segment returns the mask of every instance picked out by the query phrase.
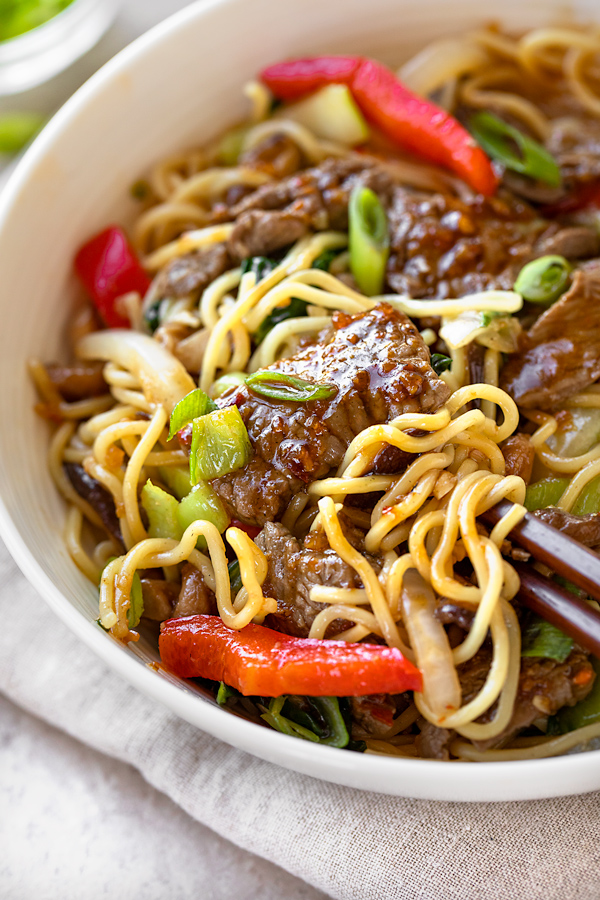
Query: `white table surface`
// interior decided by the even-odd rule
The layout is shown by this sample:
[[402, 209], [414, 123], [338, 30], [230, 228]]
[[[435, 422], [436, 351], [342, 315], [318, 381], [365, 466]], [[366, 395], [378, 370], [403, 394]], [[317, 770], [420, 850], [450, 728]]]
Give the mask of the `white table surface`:
[[[149, 786], [135, 769], [102, 755], [26, 713], [0, 695], [0, 900], [138, 900], [230, 900], [282, 900], [325, 900], [325, 896], [279, 868], [232, 845], [192, 819], [166, 797]], [[47, 84], [12, 98], [0, 98], [0, 111], [29, 108], [51, 114], [105, 61], [145, 30], [187, 4], [184, 0], [122, 0], [121, 10], [111, 29], [92, 51]], [[6, 174], [6, 160], [0, 162], [0, 183]]]

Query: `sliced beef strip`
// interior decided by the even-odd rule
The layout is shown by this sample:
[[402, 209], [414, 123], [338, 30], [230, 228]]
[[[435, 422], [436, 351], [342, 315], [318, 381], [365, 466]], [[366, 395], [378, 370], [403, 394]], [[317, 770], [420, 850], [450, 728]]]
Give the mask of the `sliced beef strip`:
[[449, 746], [455, 735], [455, 731], [447, 729], [440, 728], [426, 721], [421, 726], [420, 733], [416, 736], [415, 745], [418, 757], [429, 759], [449, 760], [450, 757]]
[[[351, 440], [367, 426], [385, 422], [405, 412], [433, 412], [443, 405], [450, 393], [449, 388], [434, 372], [429, 363], [429, 351], [411, 321], [388, 304], [383, 303], [369, 311], [353, 316], [335, 312], [333, 327], [323, 340], [298, 352], [295, 356], [279, 361], [265, 371], [283, 372], [316, 383], [332, 383], [338, 391], [331, 399], [297, 403], [263, 398], [245, 386], [237, 390], [232, 396], [246, 425], [255, 453], [254, 464], [211, 483], [237, 515], [262, 524], [282, 512], [292, 492], [328, 474], [339, 465]], [[244, 514], [236, 505], [236, 495], [244, 505]], [[268, 484], [272, 475], [277, 487]]]
[[177, 600], [180, 588], [179, 584], [152, 577], [141, 577], [142, 594], [143, 598], [144, 617], [152, 620], [161, 622], [171, 617], [173, 608]]
[[[301, 637], [307, 637], [315, 617], [327, 605], [310, 601], [310, 589], [320, 584], [343, 588], [356, 588], [362, 586], [356, 572], [331, 549], [321, 550], [309, 549], [298, 541], [282, 524], [274, 522], [266, 524], [256, 539], [256, 543], [266, 556], [268, 564], [268, 575], [262, 589], [265, 595], [277, 599], [277, 613], [269, 617], [272, 624], [277, 630]], [[339, 632], [350, 626], [347, 621], [341, 620], [329, 627], [328, 634]]]
[[600, 547], [600, 514], [590, 514], [582, 516], [578, 516], [555, 507], [535, 510], [532, 515], [588, 547]]
[[501, 448], [505, 461], [506, 466], [505, 473], [507, 476], [512, 475], [516, 475], [522, 478], [527, 485], [531, 479], [532, 470], [535, 457], [535, 450], [528, 436], [521, 433], [516, 433], [504, 441]]
[[[561, 707], [574, 705], [587, 696], [594, 683], [594, 671], [585, 652], [576, 647], [563, 664], [551, 659], [533, 657], [521, 659], [521, 671], [513, 715], [509, 723], [502, 733], [488, 741], [473, 741], [479, 750], [484, 750], [503, 745], [538, 719], [555, 714]], [[487, 677], [492, 657], [492, 650], [484, 645], [473, 658], [457, 668], [462, 689], [463, 704], [468, 703], [480, 691]], [[434, 747], [445, 747], [452, 737], [452, 732], [447, 729], [435, 729], [442, 734], [428, 733], [427, 740], [429, 745]], [[478, 721], [489, 721], [495, 708], [487, 712]]]
[[384, 738], [393, 723], [395, 717], [408, 706], [407, 695], [376, 694], [349, 698], [352, 717], [352, 739], [361, 740], [372, 738]]
[[587, 387], [600, 377], [600, 262], [590, 262], [575, 272], [572, 285], [568, 292], [548, 309], [521, 338], [519, 350], [510, 357], [501, 374], [501, 387], [509, 393], [522, 408], [552, 409], [575, 393]]
[[417, 298], [437, 298], [458, 297], [488, 289], [511, 289], [521, 268], [532, 259], [551, 252], [560, 252], [570, 258], [588, 258], [598, 253], [598, 238], [594, 230], [583, 227], [561, 229], [558, 224], [545, 221], [527, 204], [506, 191], [491, 199], [478, 196], [468, 201], [444, 194], [427, 194], [396, 188], [389, 214], [391, 251], [387, 269], [387, 281], [395, 292]]
[[328, 159], [318, 166], [301, 172], [285, 179], [263, 185], [231, 208], [223, 204], [213, 208], [213, 220], [218, 221], [235, 221], [235, 227], [229, 241], [229, 251], [234, 258], [240, 260], [248, 256], [270, 253], [293, 242], [313, 230], [337, 229], [346, 230], [348, 222], [348, 204], [351, 191], [358, 182], [374, 190], [387, 206], [392, 194], [392, 181], [386, 171], [367, 158], [355, 156], [342, 159]]
[[217, 615], [218, 611], [214, 593], [208, 588], [200, 571], [190, 563], [186, 563], [182, 568], [181, 575], [181, 588], [172, 613], [173, 618], [195, 615]]
[[582, 184], [600, 179], [600, 120], [593, 118], [564, 116], [553, 120], [550, 126], [550, 133], [545, 145], [559, 165], [565, 188], [570, 191]]
[[175, 258], [160, 272], [155, 288], [157, 297], [182, 297], [194, 292], [201, 292], [214, 280], [234, 265], [224, 244], [215, 244], [208, 247]]
[[242, 154], [238, 161], [238, 165], [263, 171], [272, 178], [279, 179], [291, 175], [304, 166], [304, 156], [297, 144], [282, 131], [271, 134], [256, 145]]
[[72, 463], [63, 463], [64, 470], [75, 491], [97, 512], [108, 534], [114, 538], [120, 548], [125, 549], [122, 537], [121, 531], [112, 496], [98, 481], [89, 475], [82, 466]]
[[51, 381], [64, 399], [70, 402], [101, 395], [109, 390], [103, 376], [104, 362], [92, 362], [76, 361], [68, 364], [50, 363], [45, 366], [46, 370]]

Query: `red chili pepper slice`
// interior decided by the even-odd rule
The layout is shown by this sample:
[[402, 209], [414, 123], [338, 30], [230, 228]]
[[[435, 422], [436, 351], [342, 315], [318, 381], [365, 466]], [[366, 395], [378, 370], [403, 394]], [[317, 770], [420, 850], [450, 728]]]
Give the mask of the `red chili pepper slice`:
[[379, 62], [360, 57], [314, 57], [275, 64], [262, 71], [261, 78], [277, 98], [290, 101], [331, 83], [344, 83], [349, 86], [357, 103], [366, 117], [403, 148], [429, 161], [446, 167], [455, 172], [477, 191], [485, 195], [492, 195], [498, 186], [499, 180], [487, 155], [455, 118], [429, 101], [416, 95], [401, 83], [392, 71]]
[[151, 283], [123, 231], [119, 227], [111, 226], [95, 236], [81, 247], [75, 256], [74, 265], [77, 275], [90, 296], [106, 325], [115, 328], [129, 328], [131, 323], [116, 308], [117, 298], [131, 291], [137, 291], [143, 296]]
[[409, 690], [422, 691], [422, 677], [420, 671], [396, 649], [373, 644], [296, 638], [253, 623], [238, 631], [228, 628], [218, 616], [198, 615], [165, 621], [160, 629], [159, 648], [163, 665], [182, 678], [200, 677], [224, 682], [247, 696], [275, 697], [288, 694], [311, 696], [361, 696], [378, 693], [399, 693]]
[[230, 523], [230, 527], [234, 527], [238, 528], [243, 531], [253, 540], [255, 539], [262, 530], [261, 526], [257, 526], [250, 524], [248, 524], [236, 519], [232, 519]]

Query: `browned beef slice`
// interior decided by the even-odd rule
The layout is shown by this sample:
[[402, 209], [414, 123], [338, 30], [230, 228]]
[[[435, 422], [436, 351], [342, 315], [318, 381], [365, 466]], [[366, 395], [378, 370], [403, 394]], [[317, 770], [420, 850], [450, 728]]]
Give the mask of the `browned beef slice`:
[[179, 585], [174, 582], [168, 582], [163, 579], [148, 577], [141, 577], [141, 581], [143, 600], [144, 617], [152, 620], [161, 622], [171, 617], [173, 608], [177, 600], [179, 592]]
[[[368, 425], [385, 422], [405, 412], [433, 412], [443, 405], [450, 393], [446, 384], [436, 376], [429, 363], [429, 351], [411, 321], [386, 303], [354, 316], [338, 313], [333, 316], [333, 327], [323, 340], [304, 349], [292, 357], [279, 361], [268, 369], [300, 377], [314, 383], [332, 383], [337, 389], [336, 395], [326, 400], [297, 403], [264, 398], [246, 387], [240, 388], [234, 396], [250, 437], [255, 453], [267, 466], [258, 463], [213, 482], [213, 486], [238, 514], [242, 510], [235, 506], [237, 493], [244, 505], [243, 517], [263, 524], [283, 511], [292, 491], [328, 474], [339, 465], [351, 440]], [[279, 473], [277, 488], [269, 488], [270, 468]], [[266, 489], [268, 497], [261, 496], [261, 487]], [[287, 481], [282, 483], [281, 473]]]
[[510, 357], [501, 374], [501, 385], [521, 407], [530, 408], [551, 409], [578, 391], [584, 389], [600, 377], [600, 263], [588, 263], [576, 272], [570, 290], [547, 310], [523, 336], [519, 351]]
[[600, 179], [600, 121], [595, 118], [579, 117], [561, 117], [552, 121], [550, 134], [546, 142], [546, 146], [558, 163], [566, 187], [571, 190], [579, 184]]
[[237, 259], [271, 252], [289, 244], [306, 234], [309, 230], [346, 229], [348, 221], [348, 204], [351, 191], [358, 182], [373, 189], [387, 205], [392, 194], [392, 182], [387, 172], [369, 160], [358, 156], [344, 159], [328, 159], [317, 167], [305, 170], [285, 179], [263, 185], [232, 207], [214, 207], [213, 216], [217, 221], [235, 221], [236, 225], [229, 241], [229, 251]]
[[531, 514], [588, 547], [595, 547], [600, 546], [600, 514], [590, 514], [582, 516], [578, 516], [555, 507], [536, 510]]
[[535, 450], [528, 436], [520, 433], [516, 433], [504, 441], [501, 448], [505, 460], [506, 466], [505, 475], [516, 475], [522, 478], [527, 485], [531, 478], [533, 464], [535, 457]]
[[376, 694], [349, 698], [352, 717], [352, 737], [359, 740], [371, 738], [383, 738], [392, 726], [395, 716], [408, 705], [405, 695]]
[[233, 265], [226, 248], [224, 244], [215, 244], [210, 246], [176, 258], [169, 263], [160, 274], [156, 287], [158, 297], [180, 297], [195, 292], [201, 292], [216, 278]]
[[302, 167], [304, 161], [302, 152], [294, 141], [284, 133], [280, 132], [271, 134], [258, 144], [242, 154], [238, 161], [238, 165], [257, 169], [264, 172], [274, 179], [289, 176]]
[[[277, 599], [277, 613], [270, 618], [277, 630], [306, 638], [316, 615], [327, 605], [310, 601], [310, 589], [317, 585], [327, 585], [344, 588], [360, 587], [361, 583], [354, 570], [348, 565], [331, 549], [322, 550], [308, 549], [303, 545], [280, 523], [267, 523], [256, 539], [256, 543], [265, 554], [269, 568], [267, 578], [263, 586], [264, 594]], [[350, 627], [350, 623], [343, 621], [337, 629], [332, 625], [334, 631]]]
[[103, 394], [109, 390], [103, 376], [104, 362], [89, 362], [77, 361], [68, 364], [51, 363], [46, 365], [46, 370], [50, 379], [61, 395], [67, 401], [75, 401]]
[[177, 601], [172, 614], [173, 618], [194, 615], [214, 615], [218, 612], [214, 593], [208, 588], [200, 571], [190, 563], [186, 563], [182, 568], [181, 577], [181, 587]]
[[112, 496], [103, 486], [86, 472], [82, 466], [72, 463], [64, 463], [63, 468], [73, 487], [78, 494], [89, 503], [92, 508], [97, 512], [108, 534], [114, 538], [120, 547], [124, 548], [120, 527]]
[[[503, 745], [538, 719], [554, 714], [564, 706], [573, 706], [587, 695], [594, 684], [594, 672], [587, 656], [582, 650], [575, 648], [563, 664], [547, 658], [525, 657], [521, 658], [521, 671], [513, 715], [508, 725], [501, 734], [487, 741], [474, 742], [480, 750]], [[469, 702], [481, 689], [487, 677], [491, 661], [491, 649], [484, 645], [473, 658], [457, 668], [462, 689], [463, 704]], [[452, 733], [445, 729], [439, 729], [443, 734], [430, 737], [437, 744], [441, 744], [450, 739]], [[493, 717], [489, 711], [482, 716], [481, 721], [488, 721]]]
[[418, 756], [428, 759], [435, 759], [448, 760], [450, 757], [449, 746], [455, 735], [455, 731], [447, 729], [440, 728], [428, 722], [424, 722], [418, 735], [415, 740], [415, 744]]
[[597, 256], [600, 250], [600, 242], [597, 232], [585, 226], [573, 226], [564, 228], [541, 241], [539, 248], [540, 255], [560, 255], [569, 259], [587, 259]]
[[486, 199], [478, 195], [470, 203], [448, 195], [436, 194], [419, 194], [398, 187], [389, 213], [391, 248], [387, 274], [389, 284], [396, 292], [416, 298], [437, 297], [456, 297], [491, 288], [512, 289], [516, 275], [523, 264], [532, 258], [534, 242], [547, 228], [541, 220], [536, 220], [529, 205], [510, 197]]

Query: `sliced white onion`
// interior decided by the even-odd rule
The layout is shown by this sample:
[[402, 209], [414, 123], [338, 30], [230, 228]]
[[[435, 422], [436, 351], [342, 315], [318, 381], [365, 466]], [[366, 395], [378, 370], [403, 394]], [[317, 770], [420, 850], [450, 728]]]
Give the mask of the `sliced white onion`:
[[461, 706], [461, 689], [447, 635], [442, 625], [435, 617], [435, 596], [431, 588], [415, 569], [408, 569], [404, 576], [401, 599], [404, 625], [407, 630], [417, 663], [423, 675], [423, 695], [427, 704], [442, 725], [444, 718]]
[[488, 57], [484, 49], [463, 39], [447, 38], [432, 42], [397, 71], [398, 77], [410, 89], [423, 96], [430, 94], [451, 80], [477, 70], [486, 63]]
[[196, 388], [195, 383], [182, 364], [164, 347], [149, 336], [125, 329], [109, 329], [88, 334], [79, 341], [76, 350], [78, 356], [83, 359], [110, 361], [136, 375], [141, 383], [144, 395], [151, 404], [162, 405], [169, 414], [177, 403], [187, 394]]

